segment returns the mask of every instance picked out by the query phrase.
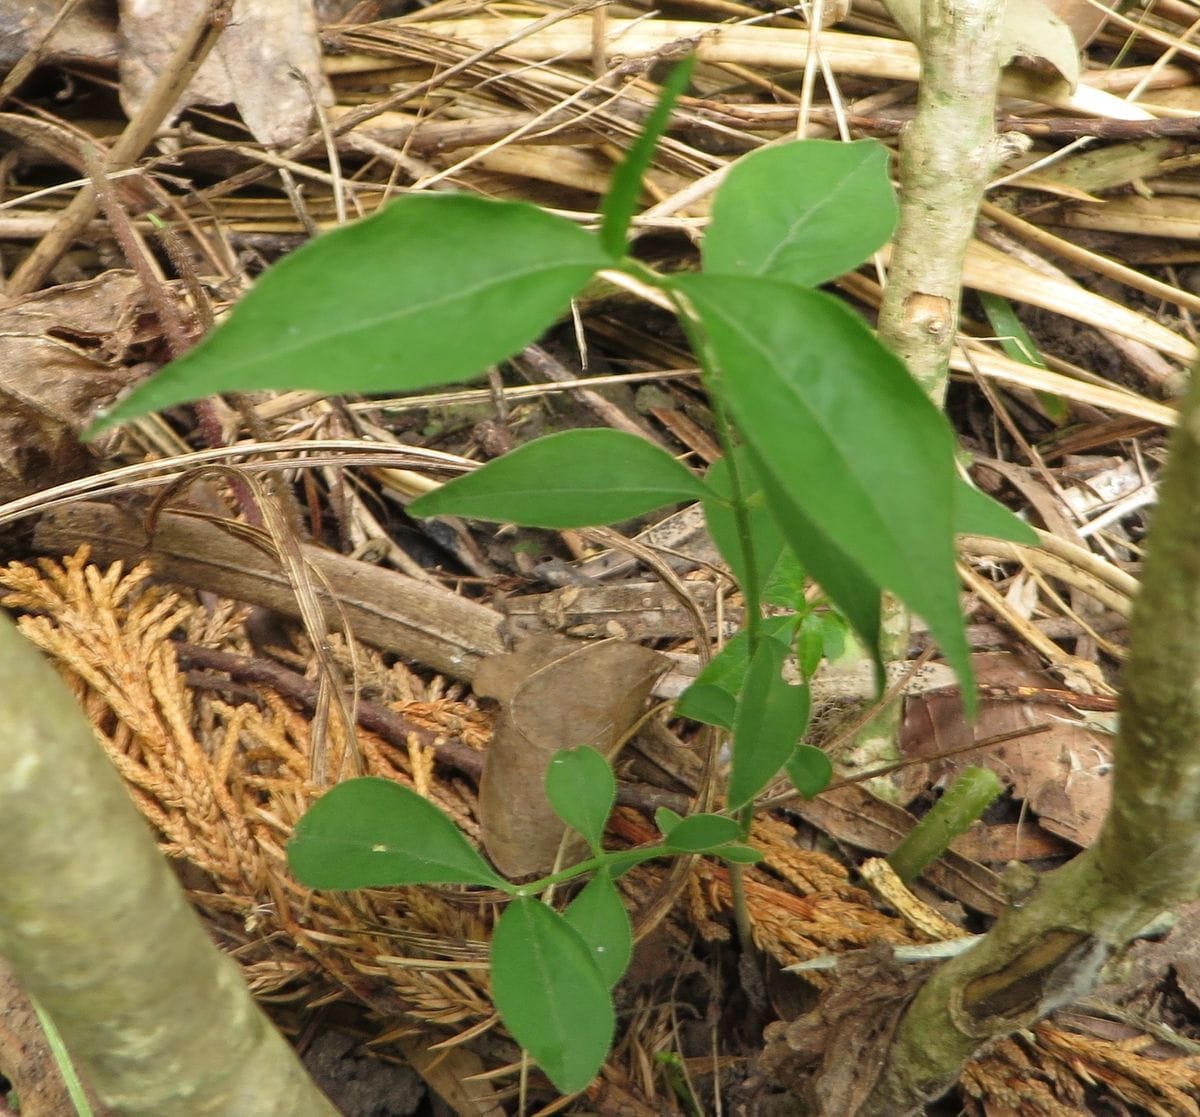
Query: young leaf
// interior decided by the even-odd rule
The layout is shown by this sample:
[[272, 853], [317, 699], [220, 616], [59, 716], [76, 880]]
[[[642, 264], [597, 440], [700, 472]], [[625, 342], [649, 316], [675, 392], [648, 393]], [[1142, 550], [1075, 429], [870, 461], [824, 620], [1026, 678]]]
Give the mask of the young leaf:
[[413, 501], [407, 510], [415, 516], [455, 515], [557, 529], [602, 525], [626, 519], [672, 503], [701, 499], [709, 494], [703, 482], [667, 453], [635, 435], [599, 427], [552, 434], [525, 445]]
[[321, 236], [271, 267], [233, 310], [228, 320], [193, 350], [141, 385], [90, 429], [89, 435], [128, 419], [181, 402], [231, 390], [310, 389], [330, 393], [404, 391], [472, 378], [535, 339], [557, 318], [592, 274], [610, 262], [596, 237], [564, 219], [528, 204], [486, 200], [475, 196], [431, 193], [405, 196], [369, 218]]
[[773, 567], [767, 572], [762, 589], [762, 599], [765, 604], [784, 607], [794, 612], [799, 612], [806, 608], [807, 571], [796, 554], [789, 546], [785, 546]]
[[581, 746], [572, 750], [559, 751], [551, 759], [545, 776], [545, 791], [552, 807], [562, 821], [582, 835], [594, 852], [600, 852], [605, 824], [615, 802], [616, 782], [610, 766], [600, 752], [589, 746]]
[[[678, 716], [732, 730], [736, 713], [738, 696], [741, 692], [749, 664], [748, 635], [744, 629], [735, 635], [703, 669], [693, 684], [687, 688], [676, 702], [675, 712]], [[789, 639], [789, 631], [795, 621], [794, 616], [775, 616], [763, 620], [762, 634], [786, 644]]]
[[705, 853], [739, 840], [743, 837], [741, 827], [736, 820], [724, 815], [702, 813], [688, 816], [672, 829], [664, 842], [672, 851], [683, 853]]
[[566, 920], [537, 899], [523, 898], [511, 901], [494, 928], [491, 950], [491, 984], [494, 1003], [511, 1035], [537, 1061], [560, 1093], [568, 1094], [584, 1089], [600, 1069], [611, 1045], [615, 1028], [615, 1016], [608, 984], [584, 938]]
[[[721, 373], [726, 400], [762, 473], [769, 502], [793, 504], [827, 541], [876, 584], [890, 589], [925, 619], [962, 682], [965, 695], [974, 695], [968, 649], [959, 606], [954, 544], [955, 491], [954, 442], [948, 423], [903, 367], [852, 311], [830, 296], [772, 279], [682, 274], [672, 281], [686, 296], [700, 318]], [[781, 524], [792, 547], [854, 624], [859, 622], [839, 599], [811, 553], [786, 522]]]
[[892, 236], [898, 210], [888, 175], [888, 148], [874, 140], [855, 141], [803, 140], [784, 145], [762, 148], [742, 157], [733, 166], [714, 198], [711, 222], [702, 247], [704, 272], [773, 277], [801, 285], [816, 286], [854, 269]]
[[766, 786], [793, 753], [807, 726], [810, 710], [810, 693], [807, 685], [791, 686], [782, 678], [781, 669], [790, 649], [771, 639], [762, 639], [751, 661], [739, 703], [733, 733], [733, 752], [728, 791], [728, 806], [734, 811], [748, 803]]
[[600, 238], [604, 248], [614, 260], [620, 260], [626, 253], [627, 232], [641, 193], [643, 178], [662, 134], [667, 127], [673, 106], [689, 82], [695, 63], [695, 55], [688, 55], [673, 68], [662, 85], [658, 102], [644, 123], [624, 159], [614, 171], [602, 207], [602, 222]]
[[512, 887], [489, 867], [448, 816], [417, 793], [393, 781], [376, 777], [365, 777], [338, 783], [317, 800], [299, 821], [286, 850], [292, 874], [310, 888], [343, 890], [411, 884], [481, 884], [508, 890]]
[[[1014, 360], [1041, 369], [1047, 369], [1046, 364], [1035, 342], [1026, 330], [1011, 302], [1003, 296], [988, 291], [977, 291], [980, 302], [1005, 354]], [[1067, 401], [1063, 396], [1036, 389], [1035, 394], [1047, 417], [1059, 427], [1069, 419], [1070, 410]]]
[[587, 884], [564, 911], [563, 917], [579, 934], [588, 946], [601, 973], [610, 988], [616, 985], [627, 969], [633, 951], [633, 938], [630, 920], [620, 895], [608, 871], [600, 870]]
[[683, 817], [676, 812], [666, 807], [658, 807], [654, 813], [655, 824], [664, 837], [668, 837], [673, 829], [682, 821]]
[[798, 629], [794, 646], [797, 662], [802, 678], [809, 680], [816, 670], [825, 654], [825, 633], [821, 616], [810, 612], [803, 619]]
[[978, 535], [1033, 546], [1038, 545], [1037, 533], [1026, 523], [997, 501], [960, 478], [955, 489], [955, 529], [957, 533]]
[[812, 798], [828, 787], [832, 776], [832, 766], [827, 755], [823, 750], [807, 744], [800, 744], [786, 763], [787, 773], [797, 791], [808, 800]]

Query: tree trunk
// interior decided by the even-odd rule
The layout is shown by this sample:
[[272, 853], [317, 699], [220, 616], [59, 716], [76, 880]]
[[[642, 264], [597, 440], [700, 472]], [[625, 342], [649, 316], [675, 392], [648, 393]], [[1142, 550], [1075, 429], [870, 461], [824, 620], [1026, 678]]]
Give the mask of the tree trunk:
[[235, 963], [220, 952], [206, 934], [121, 781], [60, 678], [6, 618], [0, 617], [0, 922], [0, 949], [25, 989], [56, 1024], [73, 1059], [103, 1104], [125, 1117], [336, 1117], [336, 1110], [311, 1082], [294, 1052], [254, 1002]]
[[[1096, 845], [1039, 881], [1031, 894], [1009, 908], [979, 945], [937, 969], [907, 1005], [899, 982], [891, 1019], [899, 1017], [893, 1031], [879, 1025], [889, 1017], [886, 1009], [872, 1010], [872, 1021], [863, 1020], [862, 998], [841, 997], [841, 1008], [825, 1017], [840, 1038], [826, 1048], [825, 1064], [812, 1081], [807, 1111], [844, 1117], [897, 1117], [913, 1113], [954, 1084], [964, 1063], [989, 1039], [1021, 1029], [1093, 989], [1102, 966], [1162, 910], [1200, 896], [1200, 377], [1194, 375], [1171, 445], [1132, 624], [1130, 657], [1125, 670], [1111, 808]], [[859, 1051], [854, 1097], [836, 1088], [847, 1050]]]

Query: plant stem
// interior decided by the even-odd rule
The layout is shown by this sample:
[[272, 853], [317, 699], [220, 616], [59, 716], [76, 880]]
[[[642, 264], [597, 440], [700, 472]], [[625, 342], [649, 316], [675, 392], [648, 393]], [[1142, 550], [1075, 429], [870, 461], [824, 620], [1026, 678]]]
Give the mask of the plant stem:
[[[939, 0], [922, 4], [923, 24], [917, 35], [922, 64], [916, 116], [902, 139], [899, 161], [900, 211], [878, 323], [878, 338], [904, 361], [910, 373], [939, 407], [943, 404], [959, 315], [962, 267], [988, 181], [1008, 149], [995, 135], [994, 112], [1000, 77], [999, 36], [1003, 5], [995, 0]], [[858, 767], [873, 767], [899, 760], [895, 745], [904, 701], [900, 699], [883, 710], [856, 734], [847, 754]], [[890, 594], [883, 595], [881, 657], [885, 663], [906, 659], [910, 622], [907, 609]]]
[[1200, 897], [1200, 667], [1200, 370], [1196, 370], [1173, 439], [1150, 536], [1142, 586], [1135, 605], [1116, 745], [1112, 803], [1097, 843], [1065, 866], [1043, 877], [1021, 906], [1009, 908], [981, 943], [937, 970], [905, 1012], [885, 1053], [879, 1053], [883, 1069], [855, 1117], [898, 1117], [918, 1111], [953, 1082], [965, 1061], [988, 1040], [1027, 1027], [1058, 1006], [1089, 992], [1102, 966], [1163, 909]]
[[526, 884], [508, 887], [504, 890], [515, 898], [536, 896], [555, 885], [607, 867], [615, 876], [644, 861], [664, 857], [677, 855], [681, 852], [663, 844], [618, 852], [609, 852], [589, 858], [569, 867]]
[[[732, 425], [729, 420], [722, 394], [719, 366], [713, 358], [702, 330], [693, 314], [676, 292], [670, 291], [670, 295], [676, 306], [678, 315], [702, 369], [704, 382], [713, 407], [716, 434], [728, 467], [732, 500], [744, 575], [740, 588], [743, 594], [745, 627], [747, 633], [748, 657], [752, 660], [761, 640], [762, 624], [761, 577], [754, 549], [744, 485], [738, 466]], [[745, 866], [731, 862], [728, 867], [735, 924], [741, 949], [748, 953], [755, 949], [745, 887]], [[749, 836], [753, 815], [753, 804], [747, 804], [739, 813], [743, 836]]]
[[965, 831], [1001, 793], [1003, 786], [998, 776], [990, 769], [971, 766], [963, 770], [943, 796], [886, 859], [903, 883], [909, 884], [930, 864], [943, 854], [954, 839]]

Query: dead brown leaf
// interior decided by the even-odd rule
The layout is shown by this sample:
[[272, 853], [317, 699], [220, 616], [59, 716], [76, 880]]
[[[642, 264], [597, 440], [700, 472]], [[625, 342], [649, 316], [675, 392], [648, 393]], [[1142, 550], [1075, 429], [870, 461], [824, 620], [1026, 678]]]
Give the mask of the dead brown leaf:
[[671, 663], [666, 657], [642, 647], [616, 640], [585, 644], [555, 636], [533, 636], [519, 643], [516, 651], [486, 658], [473, 680], [476, 693], [501, 702], [495, 735], [488, 749], [480, 789], [480, 809], [484, 844], [495, 865], [512, 878], [547, 871], [553, 864], [565, 828], [548, 803], [542, 786], [547, 765], [555, 752], [587, 743], [608, 756], [641, 714], [655, 680]]
[[[311, 130], [316, 104], [331, 106], [335, 99], [323, 72], [321, 48], [312, 0], [236, 0], [232, 17], [212, 53], [193, 79], [175, 112], [194, 104], [235, 104], [254, 138], [267, 145], [284, 145], [296, 142]], [[121, 0], [119, 29], [122, 43], [120, 67], [122, 106], [132, 116], [150, 92], [185, 32], [205, 9], [206, 0]]]
[[22, 60], [27, 52], [41, 50], [43, 57], [64, 61], [86, 61], [94, 64], [111, 65], [116, 61], [116, 35], [111, 14], [99, 0], [88, 0], [78, 5], [56, 29], [52, 24], [67, 0], [21, 0], [22, 2], [0, 3], [0, 74], [5, 72]]
[[22, 299], [0, 309], [0, 503], [87, 473], [92, 469], [93, 454], [76, 436], [100, 407], [110, 402], [127, 382], [129, 373], [113, 364], [124, 348], [137, 312], [140, 285], [131, 273], [110, 271], [88, 282], [64, 285]]
[[[1011, 787], [1015, 798], [1026, 801], [1045, 830], [1081, 846], [1091, 845], [1107, 812], [1112, 751], [1105, 735], [1069, 723], [1071, 709], [1022, 698], [984, 699], [973, 727], [963, 719], [957, 695], [926, 695], [908, 701], [901, 742], [905, 756], [931, 758], [928, 774], [930, 781], [950, 780], [969, 763], [990, 767]], [[1017, 657], [1004, 653], [984, 653], [972, 657], [980, 684], [1011, 692], [1057, 689], [1056, 681], [1025, 665]], [[936, 759], [940, 755], [982, 739], [1049, 722], [1054, 727], [983, 750]]]

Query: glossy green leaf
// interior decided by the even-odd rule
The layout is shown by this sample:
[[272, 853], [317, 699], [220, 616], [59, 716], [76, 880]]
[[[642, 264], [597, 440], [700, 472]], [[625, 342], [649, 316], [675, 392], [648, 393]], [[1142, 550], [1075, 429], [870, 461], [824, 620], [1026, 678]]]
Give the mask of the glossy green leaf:
[[797, 540], [797, 527], [786, 523], [787, 506], [794, 506], [833, 548], [849, 558], [868, 580], [889, 589], [925, 619], [968, 694], [974, 695], [968, 649], [959, 605], [954, 544], [956, 478], [953, 435], [945, 419], [903, 367], [850, 309], [829, 295], [773, 280], [704, 275], [679, 275], [674, 280], [698, 314], [720, 372], [726, 400], [762, 473], [769, 503], [785, 518], [780, 524], [795, 552], [857, 627], [858, 622], [829, 582], [830, 570], [820, 570], [810, 547]]
[[705, 484], [669, 454], [637, 436], [611, 429], [600, 428], [569, 431], [537, 439], [411, 502], [407, 511], [416, 516], [454, 515], [555, 529], [574, 528], [608, 524], [648, 512], [668, 504], [701, 499], [709, 494]]
[[[732, 730], [736, 714], [737, 704], [749, 665], [749, 641], [747, 632], [743, 630], [735, 635], [703, 669], [693, 684], [687, 688], [676, 702], [675, 715]], [[777, 616], [764, 619], [761, 630], [765, 636], [786, 644], [790, 638], [790, 631], [795, 622], [793, 616]]]
[[88, 433], [178, 403], [226, 391], [309, 389], [330, 393], [404, 391], [474, 378], [538, 337], [566, 310], [570, 300], [596, 271], [611, 262], [595, 236], [568, 221], [531, 205], [453, 194], [428, 193], [405, 196], [372, 216], [319, 237], [270, 268], [232, 311], [228, 319], [196, 348], [135, 389]]
[[537, 1061], [556, 1088], [565, 1095], [584, 1089], [600, 1070], [611, 1045], [615, 1029], [615, 1016], [608, 983], [583, 937], [565, 919], [537, 899], [523, 898], [511, 901], [494, 928], [491, 950], [491, 983], [494, 1004], [511, 1035]]
[[365, 777], [338, 783], [317, 800], [299, 821], [286, 849], [290, 868], [295, 878], [311, 888], [343, 890], [413, 884], [478, 884], [507, 889], [512, 887], [483, 860], [447, 815], [417, 793], [393, 781], [376, 777]]
[[784, 766], [807, 727], [811, 704], [808, 685], [790, 685], [782, 678], [781, 670], [790, 650], [773, 639], [762, 639], [752, 657], [739, 703], [733, 733], [733, 754], [727, 795], [729, 809], [736, 811], [751, 801]]
[[737, 695], [722, 685], [710, 684], [697, 681], [691, 684], [676, 701], [675, 714], [705, 724], [731, 729], [736, 715]]
[[590, 746], [580, 746], [572, 750], [562, 750], [552, 757], [546, 771], [545, 786], [547, 797], [556, 814], [569, 826], [582, 835], [595, 853], [600, 851], [606, 822], [615, 801], [616, 783], [611, 767], [600, 752]]
[[683, 816], [667, 807], [659, 807], [654, 812], [655, 824], [664, 837], [668, 837], [671, 832], [682, 820]]
[[689, 55], [674, 66], [663, 83], [658, 101], [639, 131], [626, 156], [614, 171], [602, 207], [602, 221], [600, 238], [604, 248], [614, 260], [620, 260], [626, 253], [627, 233], [642, 190], [642, 182], [660, 138], [668, 125], [672, 109], [689, 82], [696, 60], [694, 55]]
[[686, 817], [672, 829], [665, 843], [672, 851], [684, 853], [705, 853], [732, 842], [740, 840], [743, 836], [741, 827], [737, 821], [727, 816], [708, 813], [698, 813]]
[[789, 777], [796, 790], [808, 800], [827, 788], [832, 778], [832, 766], [827, 755], [823, 750], [807, 744], [800, 744], [785, 765]]
[[701, 248], [706, 273], [772, 277], [814, 287], [854, 269], [889, 239], [896, 222], [897, 206], [890, 182], [888, 148], [876, 141], [803, 140], [753, 151], [735, 162], [714, 198], [711, 223]]
[[633, 935], [629, 917], [621, 897], [609, 873], [601, 869], [585, 886], [565, 910], [562, 916], [580, 935], [588, 946], [601, 973], [610, 989], [620, 980], [628, 967], [633, 948]]
[[957, 533], [983, 536], [1033, 546], [1038, 545], [1038, 536], [1032, 527], [1013, 514], [1010, 510], [960, 477], [955, 490], [955, 529]]

